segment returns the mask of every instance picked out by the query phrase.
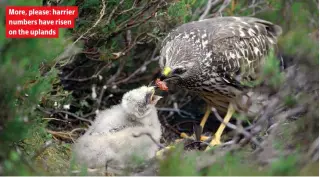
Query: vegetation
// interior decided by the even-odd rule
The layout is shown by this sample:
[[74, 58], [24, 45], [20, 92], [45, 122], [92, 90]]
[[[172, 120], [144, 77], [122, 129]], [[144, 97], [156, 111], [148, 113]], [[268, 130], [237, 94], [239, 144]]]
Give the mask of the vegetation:
[[[249, 1], [231, 0], [205, 0], [83, 0], [31, 0], [27, 1], [11, 0], [0, 3], [0, 86], [0, 174], [5, 175], [69, 175], [75, 167], [73, 162], [70, 148], [75, 139], [83, 133], [97, 111], [118, 103], [124, 92], [149, 82], [157, 77], [159, 70], [157, 62], [161, 41], [170, 30], [181, 24], [199, 19], [220, 16], [254, 16], [271, 21], [282, 26], [284, 32], [279, 41], [279, 50], [286, 63], [286, 69], [282, 71], [278, 69], [279, 63], [276, 56], [271, 55], [267, 61], [262, 74], [265, 85], [258, 84], [256, 91], [267, 93], [269, 104], [248, 123], [238, 118], [234, 120], [245, 127], [230, 128], [223, 141], [230, 143], [213, 149], [209, 152], [197, 151], [200, 146], [198, 142], [187, 146], [182, 143], [170, 153], [166, 159], [155, 165], [160, 171], [154, 170], [148, 174], [173, 175], [319, 175], [319, 153], [319, 107], [318, 103], [319, 47], [319, 8], [318, 1], [256, 0]], [[5, 5], [44, 5], [75, 5], [79, 7], [79, 16], [74, 29], [61, 30], [58, 39], [5, 39]], [[203, 101], [184, 91], [174, 90], [159, 103], [159, 115], [162, 125], [166, 130], [163, 136], [163, 145], [172, 144], [177, 137], [177, 132], [186, 129], [192, 133], [192, 123], [198, 123], [203, 114]], [[205, 131], [212, 132], [219, 124], [213, 113]], [[236, 116], [247, 118], [246, 113]], [[128, 174], [138, 173], [133, 171]]]

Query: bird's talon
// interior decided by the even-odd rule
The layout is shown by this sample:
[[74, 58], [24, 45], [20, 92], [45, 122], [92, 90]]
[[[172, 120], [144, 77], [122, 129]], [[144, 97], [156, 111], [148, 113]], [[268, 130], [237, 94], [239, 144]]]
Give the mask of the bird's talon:
[[221, 141], [217, 139], [213, 139], [210, 143], [211, 147], [212, 146], [220, 145], [221, 143]]
[[[178, 139], [174, 141], [176, 142], [180, 142], [184, 139], [191, 139], [195, 140], [195, 135], [193, 134], [192, 136], [188, 136], [186, 133], [181, 133], [180, 136], [182, 139]], [[200, 141], [206, 141], [211, 137], [207, 136], [201, 135], [200, 137]]]
[[185, 133], [181, 133], [180, 136], [182, 138], [189, 138], [189, 136]]
[[206, 141], [212, 137], [201, 135], [200, 140], [201, 141]]
[[204, 150], [207, 151], [212, 147], [215, 146], [222, 144], [221, 143], [220, 139], [215, 138], [210, 142], [209, 146], [206, 146], [208, 147]]

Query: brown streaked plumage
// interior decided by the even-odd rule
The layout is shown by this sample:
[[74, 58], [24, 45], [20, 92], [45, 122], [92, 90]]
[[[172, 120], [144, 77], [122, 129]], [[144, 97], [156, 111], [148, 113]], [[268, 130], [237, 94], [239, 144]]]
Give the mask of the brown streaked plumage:
[[161, 51], [159, 64], [163, 72], [162, 80], [166, 82], [170, 82], [188, 90], [195, 92], [201, 96], [209, 105], [214, 107], [223, 113], [227, 113], [228, 109], [232, 115], [231, 107], [234, 108], [235, 99], [247, 88], [240, 83], [257, 79], [261, 66], [264, 62], [267, 55], [276, 45], [278, 36], [282, 33], [281, 27], [267, 21], [251, 17], [218, 17], [200, 21], [192, 22], [179, 26], [167, 35], [163, 42]]

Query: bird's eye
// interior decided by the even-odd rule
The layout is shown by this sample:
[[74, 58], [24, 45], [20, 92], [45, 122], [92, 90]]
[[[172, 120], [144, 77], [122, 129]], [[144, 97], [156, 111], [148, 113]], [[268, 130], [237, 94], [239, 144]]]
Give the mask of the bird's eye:
[[178, 68], [174, 70], [173, 73], [173, 74], [180, 75], [184, 73], [185, 72], [187, 71], [183, 68]]

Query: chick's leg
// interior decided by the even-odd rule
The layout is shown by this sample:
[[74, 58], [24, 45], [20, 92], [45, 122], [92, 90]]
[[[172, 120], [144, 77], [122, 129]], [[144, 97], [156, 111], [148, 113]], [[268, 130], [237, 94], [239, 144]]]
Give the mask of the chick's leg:
[[209, 145], [206, 149], [207, 151], [210, 147], [211, 146], [213, 146], [221, 144], [221, 141], [220, 143], [221, 136], [226, 126], [225, 124], [229, 122], [232, 116], [235, 111], [235, 110], [231, 103], [230, 103], [228, 107], [228, 109], [227, 113], [224, 118], [223, 121], [223, 123], [221, 123], [218, 129], [214, 135], [214, 137], [210, 143], [210, 146]]

